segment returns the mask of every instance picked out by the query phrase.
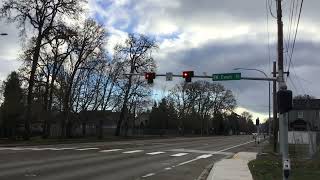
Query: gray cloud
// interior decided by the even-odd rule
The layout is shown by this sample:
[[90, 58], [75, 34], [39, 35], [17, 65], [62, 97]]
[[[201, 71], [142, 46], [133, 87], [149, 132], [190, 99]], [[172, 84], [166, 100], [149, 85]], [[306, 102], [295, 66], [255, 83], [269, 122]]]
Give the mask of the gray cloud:
[[1, 26], [0, 27], [0, 32], [3, 33], [8, 33], [8, 35], [6, 36], [0, 36], [0, 79], [5, 79], [8, 74], [9, 73], [14, 70], [15, 70], [19, 67], [20, 63], [17, 59], [21, 49], [21, 45], [19, 35], [18, 37], [19, 32], [14, 24], [6, 24], [5, 22], [1, 21], [0, 22]]
[[[222, 40], [214, 40], [212, 38], [200, 43], [195, 46], [185, 44], [190, 43], [190, 39], [182, 39], [186, 42], [181, 42], [175, 45], [180, 46], [187, 45], [183, 48], [173, 46], [171, 51], [163, 51], [164, 55], [156, 58], [158, 63], [158, 69], [160, 73], [171, 72], [180, 73], [184, 70], [194, 70], [198, 74], [205, 72], [209, 74], [214, 73], [231, 72], [234, 67], [242, 67], [259, 68], [270, 74], [270, 64], [268, 58], [268, 51], [266, 41], [267, 37], [265, 1], [249, 0], [225, 0], [221, 1], [209, 0], [177, 0], [176, 5], [174, 0], [170, 1], [138, 0], [140, 1], [132, 1], [129, 6], [124, 3], [120, 18], [118, 13], [108, 14], [112, 20], [113, 24], [123, 21], [123, 17], [127, 17], [130, 27], [122, 29], [116, 29], [122, 27], [112, 27], [117, 30], [122, 31], [133, 31], [140, 25], [150, 27], [164, 19], [165, 21], [177, 26], [179, 33], [191, 29], [195, 27], [202, 28], [209, 27], [227, 29], [244, 24], [250, 24], [249, 31], [247, 34], [240, 34], [240, 37], [231, 36]], [[320, 62], [318, 56], [318, 51], [320, 47], [319, 39], [314, 38], [309, 32], [299, 31], [298, 37], [293, 60], [294, 68], [291, 74], [291, 80], [288, 79], [289, 88], [293, 90], [295, 94], [307, 92], [320, 98], [320, 87], [317, 78]], [[221, 83], [233, 91], [237, 98], [239, 105], [251, 110], [263, 113], [267, 113], [267, 83], [254, 81], [234, 81]], [[0, 38], [0, 75], [4, 76], [19, 65], [15, 59], [20, 50], [18, 32], [13, 24], [9, 26], [1, 22], [0, 31], [8, 32], [10, 36]], [[313, 32], [319, 30], [320, 24], [319, 18], [320, 14], [319, 8], [320, 4], [320, 0], [309, 0], [305, 2], [301, 22], [302, 27], [306, 30], [310, 30], [307, 25], [313, 25]], [[165, 86], [167, 90], [183, 79], [167, 82], [163, 79], [157, 78], [155, 81], [155, 91], [160, 92]], [[284, 25], [288, 26], [288, 14], [289, 0], [284, 1]], [[271, 44], [271, 61], [276, 59], [276, 44]], [[276, 32], [275, 26], [277, 22], [273, 19], [270, 19], [270, 31]], [[249, 72], [243, 72], [243, 76], [261, 76], [259, 73]], [[146, 32], [157, 36], [160, 33], [154, 32]], [[271, 38], [275, 39], [276, 34], [271, 34]], [[126, 11], [130, 6], [134, 6], [130, 11]], [[124, 13], [131, 13], [128, 16]], [[205, 33], [212, 30], [208, 29]]]
[[[206, 71], [209, 75], [213, 73], [218, 73], [235, 72], [231, 69], [238, 67], [251, 68], [256, 68], [264, 70], [268, 74], [272, 75], [269, 66], [269, 61], [267, 57], [267, 46], [263, 44], [249, 43], [242, 43], [236, 44], [209, 42], [202, 46], [192, 49], [188, 49], [169, 53], [165, 58], [156, 60], [159, 64], [159, 72], [165, 72], [169, 71], [179, 73], [184, 70], [194, 70], [197, 74], [201, 74]], [[311, 91], [308, 89], [320, 89], [316, 82], [318, 78], [314, 76], [315, 71], [317, 71], [320, 64], [317, 50], [319, 49], [320, 43], [316, 43], [303, 41], [302, 42], [298, 41], [296, 47], [294, 58], [294, 66], [290, 69], [295, 71], [291, 76], [292, 80], [288, 81], [289, 88], [293, 90], [295, 95], [303, 93], [310, 93], [315, 96], [320, 97], [320, 92], [315, 91]], [[254, 111], [267, 113], [268, 97], [268, 82], [252, 81], [247, 81], [244, 80], [240, 81], [220, 82], [233, 91], [237, 98], [240, 105], [246, 108]], [[243, 76], [263, 77], [263, 75], [254, 71], [242, 71]], [[309, 83], [300, 79], [310, 79]], [[270, 48], [275, 49], [276, 45], [274, 44]], [[293, 80], [294, 88], [291, 81]]]

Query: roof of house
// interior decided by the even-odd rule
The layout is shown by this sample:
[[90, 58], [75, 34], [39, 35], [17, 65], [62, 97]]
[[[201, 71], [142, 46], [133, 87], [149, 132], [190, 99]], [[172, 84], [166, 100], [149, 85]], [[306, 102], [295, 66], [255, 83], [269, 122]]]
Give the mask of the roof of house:
[[293, 109], [296, 110], [320, 110], [320, 99], [294, 99], [293, 102]]

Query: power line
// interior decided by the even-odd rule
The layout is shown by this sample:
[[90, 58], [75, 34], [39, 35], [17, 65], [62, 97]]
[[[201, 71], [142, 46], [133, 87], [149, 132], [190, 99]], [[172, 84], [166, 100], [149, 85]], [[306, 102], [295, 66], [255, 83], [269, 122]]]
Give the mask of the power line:
[[[296, 72], [294, 68], [292, 68], [293, 72], [293, 73], [296, 78], [295, 78], [298, 83], [299, 86], [301, 90], [302, 90], [305, 95], [306, 93], [306, 91], [299, 78], [299, 77]], [[294, 63], [292, 62], [291, 62], [292, 64]]]
[[[273, 18], [277, 19], [277, 17], [273, 14], [272, 9], [272, 0], [270, 1], [271, 0], [267, 0], [268, 2], [269, 9], [270, 13]], [[270, 2], [271, 2], [271, 3], [270, 4]]]
[[286, 79], [289, 79], [289, 83], [290, 81], [297, 94], [299, 94], [299, 92], [291, 77], [290, 76]]
[[298, 19], [295, 32], [294, 39], [292, 47], [292, 49], [289, 62], [288, 67], [288, 73], [290, 69], [290, 67], [292, 64], [292, 59], [295, 46], [297, 34], [299, 26], [301, 15], [303, 4], [304, 0], [301, 0], [300, 8], [299, 13]]
[[270, 73], [271, 71], [271, 56], [270, 43], [270, 39], [269, 24], [269, 11], [268, 7], [269, 3], [269, 0], [266, 0], [266, 10], [267, 26], [267, 31], [268, 35], [267, 33], [268, 43], [268, 53], [269, 67]]
[[286, 52], [285, 50], [286, 56], [286, 65], [288, 65], [287, 63], [288, 59], [287, 57], [289, 52], [290, 46], [291, 37], [292, 31], [293, 17], [295, 6], [295, 1], [297, 0], [292, 0], [290, 4], [289, 10], [289, 14], [288, 19], [289, 23], [287, 31], [287, 39], [285, 40], [286, 44], [285, 43], [286, 47]]
[[297, 4], [296, 2], [295, 4], [296, 0], [292, 0], [292, 3], [290, 4], [289, 19], [288, 34], [288, 42], [292, 41], [291, 40], [292, 29], [294, 12], [295, 12], [296, 15], [297, 13], [298, 12], [294, 10], [298, 8], [294, 8], [298, 6], [298, 0], [297, 0]]

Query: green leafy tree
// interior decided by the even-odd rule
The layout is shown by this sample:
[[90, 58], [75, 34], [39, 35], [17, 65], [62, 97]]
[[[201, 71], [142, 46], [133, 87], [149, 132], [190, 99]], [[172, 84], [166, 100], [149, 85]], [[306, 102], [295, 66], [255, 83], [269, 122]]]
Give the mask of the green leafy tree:
[[1, 114], [3, 122], [2, 126], [3, 126], [4, 135], [7, 137], [14, 137], [16, 136], [17, 128], [19, 121], [20, 121], [24, 111], [24, 96], [20, 81], [19, 76], [16, 72], [12, 72], [4, 83], [4, 90], [3, 94], [4, 98], [4, 101], [1, 107]]

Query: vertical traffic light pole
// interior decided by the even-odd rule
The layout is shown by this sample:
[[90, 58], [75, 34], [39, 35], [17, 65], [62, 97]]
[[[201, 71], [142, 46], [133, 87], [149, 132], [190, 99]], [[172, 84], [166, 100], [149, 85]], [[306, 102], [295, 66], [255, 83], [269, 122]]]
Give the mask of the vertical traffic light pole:
[[[276, 152], [277, 152], [278, 133], [279, 125], [277, 114], [277, 82], [275, 81], [273, 81], [273, 151]], [[273, 76], [275, 79], [276, 75], [276, 63], [274, 60], [273, 65]]]
[[280, 114], [279, 118], [280, 136], [280, 145], [282, 157], [283, 165], [283, 179], [286, 180], [288, 179], [290, 170], [290, 162], [288, 154], [288, 127], [287, 108], [283, 107], [287, 105], [288, 104], [284, 102], [284, 98], [282, 98], [282, 96], [286, 97], [287, 90], [286, 92], [287, 87], [284, 79], [283, 56], [283, 32], [282, 11], [282, 0], [277, 0], [277, 15], [278, 37], [278, 74], [279, 72], [278, 78], [279, 92], [277, 93], [278, 97], [278, 107]]

